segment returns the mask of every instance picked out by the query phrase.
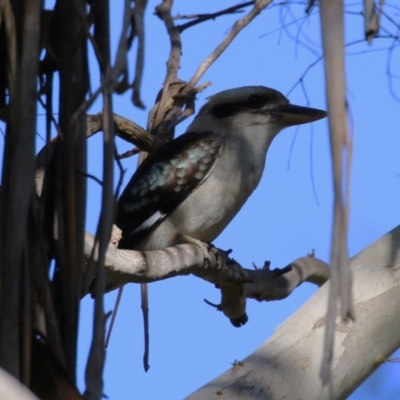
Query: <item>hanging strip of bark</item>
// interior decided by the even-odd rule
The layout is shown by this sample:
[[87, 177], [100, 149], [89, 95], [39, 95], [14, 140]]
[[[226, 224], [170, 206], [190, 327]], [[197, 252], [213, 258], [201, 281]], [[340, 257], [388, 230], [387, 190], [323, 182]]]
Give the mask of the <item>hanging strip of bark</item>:
[[55, 278], [56, 292], [56, 308], [58, 315], [62, 343], [68, 372], [75, 379], [76, 370], [77, 340], [79, 316], [79, 301], [81, 293], [82, 279], [82, 265], [84, 228], [86, 211], [86, 176], [81, 173], [86, 171], [86, 116], [82, 115], [74, 120], [71, 119], [85, 100], [88, 88], [87, 42], [83, 32], [82, 16], [86, 11], [86, 3], [82, 0], [60, 0], [58, 10], [60, 19], [59, 32], [59, 60], [60, 82], [59, 126], [60, 132], [57, 142], [55, 157], [55, 213], [57, 221], [56, 254], [56, 274]]
[[335, 325], [337, 302], [340, 298], [341, 308], [341, 315], [343, 319], [353, 318], [352, 289], [352, 276], [349, 266], [347, 240], [347, 227], [349, 204], [349, 172], [351, 160], [351, 142], [348, 131], [346, 89], [344, 50], [344, 9], [342, 0], [322, 0], [320, 4], [322, 35], [324, 51], [327, 103], [333, 173], [334, 203], [334, 215], [330, 261], [332, 269], [330, 287], [324, 349], [324, 356], [321, 371], [321, 377], [324, 384], [328, 383], [330, 379], [330, 373], [333, 356]]
[[[110, 238], [114, 215], [114, 209], [115, 201], [113, 183], [113, 172], [115, 148], [114, 143], [114, 123], [112, 111], [112, 84], [105, 84], [103, 91], [103, 148], [104, 160], [103, 165], [102, 206], [97, 233], [98, 249], [97, 279], [96, 280], [94, 313], [93, 332], [92, 341], [85, 373], [85, 381], [86, 385], [85, 398], [89, 400], [101, 400], [103, 396], [103, 374], [105, 359], [105, 321], [104, 305], [105, 271], [104, 266], [105, 256]], [[103, 82], [111, 82], [109, 76], [113, 74], [110, 63], [110, 17], [108, 0], [96, 0], [95, 35], [102, 61], [101, 69]]]
[[[19, 15], [18, 22], [12, 25], [13, 15], [9, 0], [3, 6], [7, 11], [6, 29], [7, 41], [7, 48], [10, 55], [9, 61], [9, 87], [11, 94], [10, 103], [11, 113], [11, 122], [6, 131], [5, 154], [3, 168], [2, 190], [3, 198], [2, 222], [0, 237], [1, 292], [0, 315], [0, 366], [18, 378], [20, 371], [20, 331], [19, 327], [21, 306], [20, 299], [21, 288], [22, 259], [30, 201], [34, 191], [35, 146], [36, 124], [36, 82], [38, 71], [38, 67], [40, 32], [40, 13], [41, 1], [37, 0], [24, 2], [24, 13]], [[13, 4], [17, 9], [19, 4]]]

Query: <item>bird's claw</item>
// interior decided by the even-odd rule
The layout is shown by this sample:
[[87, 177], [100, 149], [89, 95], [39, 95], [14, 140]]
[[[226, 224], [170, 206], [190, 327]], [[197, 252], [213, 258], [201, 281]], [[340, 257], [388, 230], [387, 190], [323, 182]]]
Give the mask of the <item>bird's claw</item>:
[[212, 262], [211, 258], [209, 253], [213, 253], [215, 258], [215, 264], [216, 268], [220, 268], [222, 264], [220, 255], [217, 248], [211, 244], [206, 243], [199, 240], [186, 235], [182, 235], [182, 239], [184, 242], [196, 245], [201, 251], [203, 255], [204, 261], [204, 265], [205, 269], [211, 268]]
[[199, 241], [199, 244], [198, 244], [203, 254], [204, 261], [204, 265], [205, 269], [207, 269], [211, 267], [211, 259], [209, 253], [210, 250], [212, 249], [210, 245], [206, 243]]

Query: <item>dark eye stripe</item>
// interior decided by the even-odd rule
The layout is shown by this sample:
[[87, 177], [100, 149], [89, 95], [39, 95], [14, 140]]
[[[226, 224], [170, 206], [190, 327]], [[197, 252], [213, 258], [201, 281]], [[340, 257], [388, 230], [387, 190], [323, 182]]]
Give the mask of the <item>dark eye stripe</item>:
[[238, 103], [224, 103], [222, 104], [218, 104], [213, 107], [211, 111], [211, 112], [214, 117], [219, 119], [229, 117], [237, 114], [244, 109], [243, 105]]
[[229, 117], [248, 110], [257, 110], [269, 104], [274, 105], [282, 104], [288, 101], [281, 95], [271, 91], [268, 95], [264, 95], [254, 94], [250, 95], [247, 99], [241, 101], [233, 102], [221, 103], [214, 105], [211, 109], [211, 113], [214, 117], [219, 119]]
[[[228, 90], [211, 97], [210, 102], [204, 106], [203, 106], [198, 115], [202, 115], [204, 113], [210, 114], [215, 118], [221, 119], [233, 116], [242, 112], [256, 112], [262, 108], [265, 112], [270, 107], [271, 109], [276, 106], [288, 104], [288, 99], [281, 93], [276, 90], [260, 86], [243, 86], [242, 95], [238, 90], [234, 93]], [[232, 96], [227, 95], [232, 93]]]
[[224, 118], [235, 115], [241, 112], [248, 110], [256, 110], [261, 108], [265, 105], [271, 101], [271, 99], [260, 97], [262, 96], [251, 95], [247, 100], [239, 102], [231, 103], [225, 103], [217, 104], [212, 108], [211, 112], [215, 118]]

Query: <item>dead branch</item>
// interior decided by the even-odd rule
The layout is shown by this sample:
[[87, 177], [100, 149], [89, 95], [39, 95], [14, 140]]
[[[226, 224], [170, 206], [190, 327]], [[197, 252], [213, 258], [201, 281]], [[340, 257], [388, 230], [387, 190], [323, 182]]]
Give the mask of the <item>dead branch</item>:
[[133, 14], [135, 33], [138, 39], [138, 45], [136, 61], [135, 70], [135, 75], [134, 80], [132, 85], [133, 89], [132, 98], [133, 104], [144, 110], [145, 106], [141, 99], [140, 92], [143, 73], [144, 65], [144, 51], [145, 47], [144, 42], [144, 14], [147, 3], [147, 0], [136, 0], [134, 9]]
[[235, 23], [232, 29], [225, 38], [208, 57], [204, 60], [195, 73], [191, 79], [188, 84], [189, 87], [195, 87], [201, 78], [207, 70], [212, 64], [225, 50], [239, 33], [264, 9], [273, 1], [271, 0], [256, 0], [254, 6], [250, 12], [246, 16], [239, 20]]
[[181, 34], [184, 30], [196, 25], [209, 20], [212, 19], [214, 20], [220, 16], [225, 15], [234, 14], [242, 12], [242, 9], [246, 7], [254, 4], [254, 0], [236, 5], [214, 13], [202, 14], [195, 15], [179, 16], [175, 16], [174, 19], [192, 19], [194, 20], [183, 24], [176, 26]]
[[[233, 323], [246, 316], [246, 299], [251, 298], [260, 301], [280, 300], [290, 295], [295, 288], [304, 282], [310, 282], [321, 286], [329, 277], [329, 267], [321, 260], [311, 257], [302, 257], [291, 263], [286, 273], [281, 274], [279, 269], [271, 270], [267, 268], [254, 270], [241, 267], [237, 262], [227, 257], [224, 251], [219, 250], [222, 255], [222, 261], [216, 260], [214, 252], [210, 252], [211, 266], [205, 268], [203, 255], [197, 245], [184, 244], [161, 250], [141, 252], [130, 250], [122, 250], [117, 247], [120, 236], [120, 230], [114, 226], [112, 237], [105, 258], [106, 278], [107, 284], [106, 291], [112, 290], [126, 283], [148, 283], [166, 279], [176, 276], [192, 274], [218, 286], [221, 291], [221, 302], [218, 307]], [[85, 241], [85, 250], [86, 258], [90, 255], [94, 246], [94, 236], [86, 232]], [[94, 253], [94, 260], [97, 260], [97, 248]]]
[[[115, 135], [128, 142], [133, 144], [142, 150], [150, 152], [160, 145], [160, 140], [156, 137], [145, 130], [137, 124], [117, 114], [113, 114], [113, 117], [115, 125]], [[36, 156], [35, 178], [37, 195], [41, 195], [45, 170], [46, 166], [50, 163], [54, 153], [57, 137], [54, 137], [47, 145], [42, 148]], [[103, 130], [103, 112], [92, 115], [87, 115], [87, 136], [88, 138]]]
[[[172, 0], [164, 0], [156, 9], [156, 13], [165, 23], [170, 40], [171, 46], [170, 56], [167, 62], [167, 74], [165, 79], [163, 88], [158, 100], [150, 112], [148, 126], [150, 131], [154, 133], [164, 141], [171, 139], [174, 127], [195, 112], [194, 103], [195, 98], [198, 93], [206, 88], [211, 83], [207, 82], [197, 87], [196, 86], [201, 78], [208, 69], [232, 42], [237, 35], [264, 9], [273, 1], [271, 0], [255, 0], [253, 9], [245, 16], [236, 22], [229, 33], [210, 55], [204, 60], [188, 83], [180, 80], [177, 75], [181, 54], [182, 45], [181, 41], [179, 28], [174, 24], [174, 20], [171, 14]], [[181, 110], [185, 107], [184, 111]]]
[[[161, 144], [160, 140], [134, 122], [127, 119], [117, 114], [113, 113], [113, 115], [115, 126], [115, 134], [122, 139], [137, 146], [141, 150], [148, 152], [151, 152]], [[103, 127], [103, 112], [92, 115], [87, 115], [87, 136], [89, 137], [101, 131]]]
[[122, 27], [117, 49], [114, 67], [113, 66], [115, 77], [118, 81], [118, 85], [116, 87], [116, 93], [123, 93], [128, 86], [128, 60], [127, 62], [128, 44], [129, 44], [127, 39], [128, 35], [128, 31], [132, 21], [132, 17], [133, 11], [131, 7], [131, 0], [125, 0], [124, 3], [123, 26]]
[[364, 0], [364, 23], [365, 37], [367, 41], [371, 44], [374, 37], [378, 35], [379, 31], [380, 19], [380, 13], [381, 7], [377, 11], [374, 0]]

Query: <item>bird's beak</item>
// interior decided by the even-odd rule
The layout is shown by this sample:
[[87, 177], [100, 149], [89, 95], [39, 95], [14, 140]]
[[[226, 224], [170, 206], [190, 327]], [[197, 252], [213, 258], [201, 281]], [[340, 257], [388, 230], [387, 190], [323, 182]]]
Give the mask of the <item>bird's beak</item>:
[[285, 126], [289, 126], [302, 124], [312, 122], [327, 117], [327, 112], [322, 110], [306, 107], [289, 104], [277, 106], [270, 110], [270, 113], [273, 120]]

